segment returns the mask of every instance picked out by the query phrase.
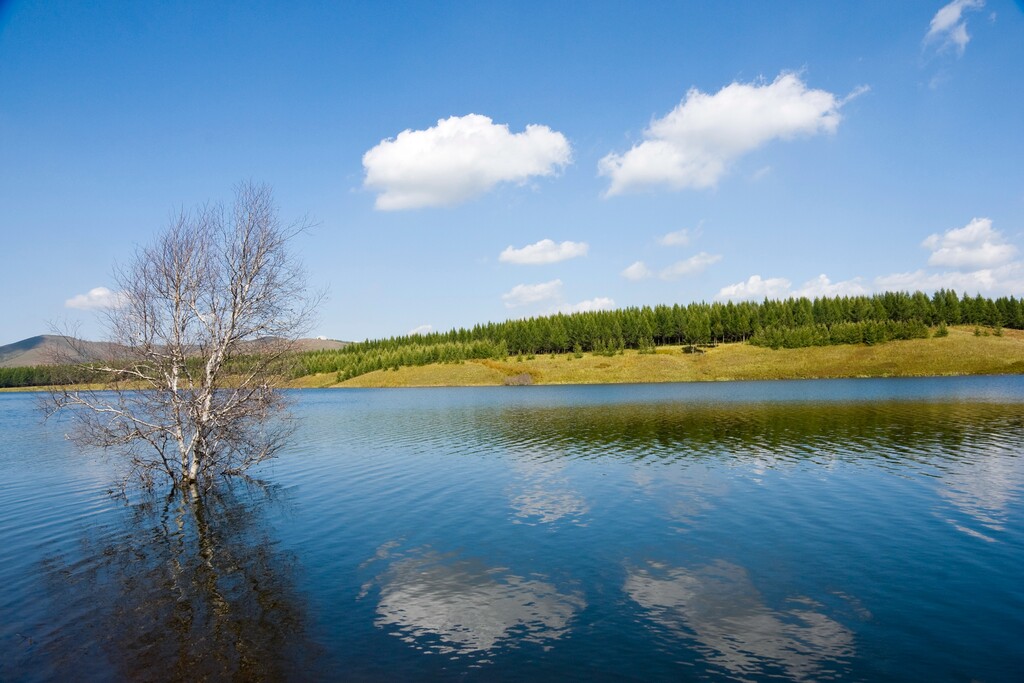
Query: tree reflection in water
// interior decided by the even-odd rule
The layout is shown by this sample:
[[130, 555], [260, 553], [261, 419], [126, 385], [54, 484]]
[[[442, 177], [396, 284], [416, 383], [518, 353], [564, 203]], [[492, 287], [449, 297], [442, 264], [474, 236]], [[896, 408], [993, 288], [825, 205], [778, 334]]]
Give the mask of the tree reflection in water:
[[265, 525], [266, 503], [274, 499], [274, 490], [250, 479], [204, 494], [175, 490], [163, 500], [152, 498], [128, 505], [128, 523], [121, 528], [92, 530], [83, 537], [81, 559], [70, 563], [63, 558], [49, 558], [43, 565], [57, 613], [68, 614], [41, 649], [56, 679], [105, 678], [140, 680], [278, 680], [310, 673], [319, 653], [306, 634], [306, 609], [295, 588], [296, 558], [277, 548]]

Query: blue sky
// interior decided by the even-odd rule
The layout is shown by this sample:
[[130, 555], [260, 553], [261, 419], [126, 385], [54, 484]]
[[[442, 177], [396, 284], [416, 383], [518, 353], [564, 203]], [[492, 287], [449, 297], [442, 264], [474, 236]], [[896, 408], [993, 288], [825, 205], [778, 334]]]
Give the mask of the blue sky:
[[128, 3], [0, 2], [0, 242], [2, 246], [0, 344], [48, 331], [51, 322], [80, 322], [83, 337], [100, 338], [96, 307], [115, 299], [113, 270], [166, 224], [172, 211], [210, 201], [229, 201], [235, 183], [249, 178], [272, 185], [284, 219], [310, 217], [317, 226], [293, 244], [315, 287], [330, 289], [314, 334], [356, 340], [569, 310], [706, 300], [947, 287], [993, 295], [1024, 293], [1024, 10], [1008, 0], [938, 2], [448, 3]]

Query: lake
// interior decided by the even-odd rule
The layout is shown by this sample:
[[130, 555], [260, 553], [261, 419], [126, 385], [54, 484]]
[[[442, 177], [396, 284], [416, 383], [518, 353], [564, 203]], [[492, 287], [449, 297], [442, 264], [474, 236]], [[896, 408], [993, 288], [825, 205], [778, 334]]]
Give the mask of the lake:
[[101, 453], [78, 451], [64, 439], [60, 422], [41, 423], [33, 394], [0, 393], [0, 680], [461, 680], [836, 680], [1019, 681], [1024, 665], [1024, 376], [694, 384], [389, 390], [306, 390], [292, 393], [299, 428], [287, 453], [200, 502], [161, 492], [124, 498], [107, 493], [115, 468]]

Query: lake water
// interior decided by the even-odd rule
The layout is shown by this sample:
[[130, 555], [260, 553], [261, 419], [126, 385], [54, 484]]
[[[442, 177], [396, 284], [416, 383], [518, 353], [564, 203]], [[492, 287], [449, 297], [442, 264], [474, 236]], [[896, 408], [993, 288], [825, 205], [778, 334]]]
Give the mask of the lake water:
[[115, 471], [101, 454], [75, 451], [56, 423], [41, 424], [31, 394], [0, 394], [0, 677], [2, 681], [220, 679], [367, 680], [831, 680], [1012, 681], [1024, 674], [1024, 377], [987, 377], [628, 386], [302, 391], [292, 395], [301, 425], [289, 452], [218, 494], [197, 502], [163, 494], [124, 500], [106, 493]]

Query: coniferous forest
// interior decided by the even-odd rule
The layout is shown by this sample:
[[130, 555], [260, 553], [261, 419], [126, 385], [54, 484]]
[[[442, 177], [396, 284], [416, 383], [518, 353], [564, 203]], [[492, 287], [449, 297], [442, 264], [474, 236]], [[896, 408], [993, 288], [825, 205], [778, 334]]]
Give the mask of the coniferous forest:
[[413, 335], [355, 343], [339, 350], [305, 353], [295, 370], [296, 376], [336, 372], [340, 381], [376, 370], [466, 360], [549, 353], [615, 353], [627, 348], [651, 353], [656, 346], [681, 345], [686, 351], [720, 343], [743, 342], [776, 349], [838, 344], [870, 344], [945, 334], [946, 325], [976, 325], [994, 329], [998, 335], [1002, 328], [1024, 329], [1024, 300], [1013, 297], [990, 298], [957, 294], [954, 290], [939, 290], [930, 297], [924, 293], [888, 292], [870, 296], [803, 298], [757, 302], [720, 302], [649, 306], [548, 316], [485, 324], [425, 335]]
[[[990, 328], [998, 335], [1003, 328], [1024, 329], [1024, 298], [958, 295], [954, 290], [940, 290], [929, 296], [923, 293], [889, 292], [874, 295], [766, 300], [759, 302], [722, 302], [661, 305], [555, 315], [484, 324], [442, 332], [352, 343], [341, 349], [300, 353], [282, 365], [282, 373], [291, 377], [336, 372], [338, 382], [377, 370], [479, 359], [501, 359], [513, 356], [552, 353], [594, 353], [611, 355], [628, 348], [651, 353], [657, 346], [678, 345], [686, 352], [721, 343], [744, 342], [774, 349], [843, 344], [873, 344], [896, 340], [944, 336], [947, 325], [972, 325]], [[83, 381], [96, 381], [86, 366], [72, 373], [52, 366], [0, 368], [0, 387], [42, 386], [70, 376]], [[246, 361], [244, 357], [233, 360], [237, 369], [243, 372]]]

